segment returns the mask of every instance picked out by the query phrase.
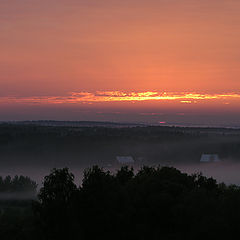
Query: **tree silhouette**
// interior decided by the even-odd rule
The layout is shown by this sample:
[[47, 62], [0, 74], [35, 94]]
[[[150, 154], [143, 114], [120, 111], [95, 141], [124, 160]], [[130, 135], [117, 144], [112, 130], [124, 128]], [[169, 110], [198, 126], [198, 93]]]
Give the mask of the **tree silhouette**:
[[5, 192], [12, 193], [10, 192], [18, 193], [22, 192], [25, 193], [29, 193], [36, 194], [37, 188], [37, 183], [29, 178], [30, 177], [21, 176], [17, 176], [17, 175], [13, 178], [10, 177], [12, 176], [7, 176], [4, 178], [0, 177], [0, 192]]
[[53, 169], [50, 175], [44, 178], [43, 186], [40, 190], [40, 192], [38, 196], [39, 200], [39, 204], [34, 204], [35, 213], [37, 214], [40, 226], [44, 233], [44, 239], [57, 239], [66, 237], [69, 237], [71, 225], [71, 215], [70, 217], [71, 202], [76, 191], [77, 191], [77, 187], [74, 183], [74, 174], [70, 173], [68, 168], [61, 169]]
[[132, 239], [201, 239], [216, 238], [220, 239], [232, 237], [239, 232], [240, 226], [239, 220], [240, 214], [240, 188], [236, 186], [227, 186], [223, 184], [219, 184], [212, 178], [205, 177], [201, 174], [188, 175], [172, 167], [144, 167], [134, 174], [133, 168], [123, 167], [114, 174], [97, 166], [85, 170], [82, 184], [78, 189], [74, 183], [74, 176], [66, 169], [55, 169], [45, 179], [43, 187], [40, 191], [37, 215], [40, 221], [44, 235], [44, 239], [58, 239], [62, 238], [85, 239], [115, 239], [119, 240]]

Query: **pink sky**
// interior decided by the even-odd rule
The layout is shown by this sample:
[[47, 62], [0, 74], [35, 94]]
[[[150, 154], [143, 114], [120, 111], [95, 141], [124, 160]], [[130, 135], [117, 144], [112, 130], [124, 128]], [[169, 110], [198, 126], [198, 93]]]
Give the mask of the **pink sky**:
[[[231, 121], [238, 121], [239, 115], [240, 100], [232, 94], [240, 95], [240, 2], [236, 0], [147, 0], [131, 0], [127, 1], [113, 0], [93, 0], [89, 1], [77, 0], [0, 0], [0, 120], [9, 120], [34, 118], [43, 119], [64, 119], [64, 112], [68, 111], [68, 118], [76, 120], [124, 120], [124, 117], [113, 116], [109, 113], [134, 109], [137, 114], [130, 118], [125, 116], [127, 120], [135, 121], [139, 120], [139, 115], [144, 116], [144, 121], [162, 121], [151, 115], [140, 115], [147, 109], [151, 109], [153, 113], [160, 113], [170, 108], [174, 116], [185, 111], [185, 121], [193, 121], [186, 117], [189, 110], [192, 114], [204, 116], [210, 112], [215, 112], [217, 121], [226, 121], [226, 114], [231, 117]], [[85, 105], [80, 101], [71, 104], [68, 100], [72, 93], [88, 93], [94, 96], [98, 91], [131, 93], [158, 92], [160, 95], [165, 92], [170, 96], [184, 93], [210, 95], [229, 95], [227, 99], [219, 98], [211, 100], [207, 99], [198, 101], [182, 99], [172, 101], [164, 99], [143, 99], [135, 103], [136, 99], [123, 99], [121, 104], [115, 97], [111, 101], [105, 102], [98, 98], [99, 101], [90, 101]], [[93, 111], [93, 115], [84, 115], [81, 111], [87, 109]], [[104, 117], [99, 117], [98, 108], [105, 113]], [[66, 100], [60, 103], [56, 103], [55, 98]], [[50, 108], [56, 110], [48, 112]], [[78, 115], [75, 109], [79, 109]]]

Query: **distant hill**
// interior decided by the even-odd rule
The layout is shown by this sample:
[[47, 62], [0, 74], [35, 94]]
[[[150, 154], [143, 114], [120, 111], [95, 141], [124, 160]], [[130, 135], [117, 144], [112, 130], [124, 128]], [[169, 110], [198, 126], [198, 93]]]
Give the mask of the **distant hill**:
[[39, 120], [35, 121], [15, 121], [1, 122], [4, 123], [8, 123], [16, 125], [29, 125], [48, 126], [54, 126], [73, 127], [118, 127], [116, 128], [123, 127], [130, 127], [145, 126], [144, 124], [136, 123], [124, 123], [110, 122], [90, 121], [64, 121], [46, 120]]

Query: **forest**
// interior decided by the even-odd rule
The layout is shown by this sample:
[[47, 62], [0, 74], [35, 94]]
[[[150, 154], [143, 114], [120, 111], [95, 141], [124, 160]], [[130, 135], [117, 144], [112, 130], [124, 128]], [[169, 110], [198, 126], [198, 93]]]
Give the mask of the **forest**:
[[117, 239], [121, 240], [127, 239], [230, 239], [239, 234], [240, 224], [240, 187], [233, 185], [228, 186], [223, 183], [218, 183], [215, 179], [206, 177], [199, 173], [189, 175], [171, 167], [143, 167], [137, 171], [125, 165], [113, 173], [96, 166], [85, 169], [83, 181], [78, 183], [68, 168], [54, 169], [45, 177], [36, 199], [28, 200], [1, 201], [0, 228], [1, 239], [19, 239], [23, 240], [32, 239], [46, 240], [69, 239]]
[[2, 123], [0, 126], [0, 167], [6, 167], [13, 164], [16, 167], [34, 166], [32, 167], [47, 166], [49, 169], [75, 165], [76, 166], [89, 167], [93, 165], [105, 166], [109, 164], [113, 164], [116, 160], [116, 156], [132, 156], [141, 165], [157, 164], [170, 165], [177, 163], [198, 163], [203, 153], [215, 153], [219, 155], [220, 159], [225, 160], [239, 161], [240, 157], [240, 129], [202, 128], [194, 128], [154, 126], [116, 127], [99, 127], [94, 125], [91, 127], [67, 126], [50, 126], [31, 124], [22, 124]]

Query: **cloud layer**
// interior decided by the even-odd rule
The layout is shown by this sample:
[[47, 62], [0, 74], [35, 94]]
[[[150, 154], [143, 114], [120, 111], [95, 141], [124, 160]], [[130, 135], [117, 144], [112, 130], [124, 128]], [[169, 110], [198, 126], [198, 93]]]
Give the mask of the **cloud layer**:
[[210, 101], [208, 100], [222, 101], [226, 104], [228, 101], [240, 99], [240, 93], [209, 94], [200, 93], [180, 92], [158, 92], [154, 91], [138, 92], [111, 91], [97, 91], [95, 92], [72, 92], [65, 96], [43, 96], [21, 97], [17, 97], [13, 96], [9, 97], [0, 97], [0, 103], [11, 103], [34, 104], [75, 104], [92, 103], [115, 102], [141, 102], [145, 101], [164, 102], [168, 102], [175, 101], [183, 103], [195, 103], [199, 101]]

